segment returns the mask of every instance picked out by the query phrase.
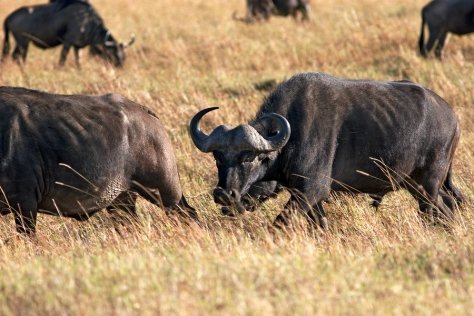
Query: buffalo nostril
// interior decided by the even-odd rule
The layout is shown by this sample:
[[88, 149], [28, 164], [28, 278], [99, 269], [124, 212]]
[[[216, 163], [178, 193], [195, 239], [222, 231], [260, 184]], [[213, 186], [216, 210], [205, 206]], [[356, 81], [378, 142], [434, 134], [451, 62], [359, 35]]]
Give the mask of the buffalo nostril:
[[229, 193], [230, 197], [235, 201], [240, 201], [240, 192], [236, 190], [230, 190]]

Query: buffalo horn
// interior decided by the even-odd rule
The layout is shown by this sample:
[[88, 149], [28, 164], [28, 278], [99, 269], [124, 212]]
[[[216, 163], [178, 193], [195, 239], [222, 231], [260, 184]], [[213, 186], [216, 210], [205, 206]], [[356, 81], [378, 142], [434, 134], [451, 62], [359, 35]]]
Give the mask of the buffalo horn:
[[199, 150], [203, 152], [209, 152], [211, 151], [210, 147], [208, 143], [208, 138], [209, 136], [202, 132], [200, 128], [200, 121], [205, 114], [215, 110], [219, 107], [213, 107], [207, 108], [202, 110], [195, 115], [192, 119], [190, 123], [190, 131], [191, 137], [194, 143]]
[[130, 47], [135, 41], [135, 35], [133, 32], [130, 37], [130, 39], [128, 43], [124, 45], [124, 48]]
[[[291, 133], [291, 128], [289, 123], [287, 119], [281, 115], [274, 113], [270, 113], [261, 117], [260, 120], [270, 120], [274, 122], [278, 127], [277, 132], [274, 136], [265, 137], [265, 138], [269, 145], [271, 149], [270, 151], [275, 151], [280, 149], [284, 147], [288, 141], [290, 137]], [[267, 150], [261, 150], [264, 151], [269, 151]]]

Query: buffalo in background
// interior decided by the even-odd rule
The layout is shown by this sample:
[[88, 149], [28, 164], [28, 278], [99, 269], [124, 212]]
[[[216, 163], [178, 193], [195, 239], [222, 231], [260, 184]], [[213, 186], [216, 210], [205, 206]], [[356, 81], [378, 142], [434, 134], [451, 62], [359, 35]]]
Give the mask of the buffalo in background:
[[32, 43], [43, 50], [61, 45], [63, 46], [60, 56], [59, 65], [64, 65], [69, 51], [73, 47], [77, 66], [80, 65], [79, 50], [87, 46], [93, 47], [96, 54], [117, 66], [123, 66], [125, 59], [125, 49], [135, 41], [133, 36], [128, 44], [119, 43], [105, 26], [102, 19], [90, 3], [84, 0], [59, 0], [48, 4], [23, 7], [16, 10], [7, 17], [4, 22], [4, 45], [2, 55], [2, 60], [8, 56], [10, 51], [10, 44], [9, 37], [11, 32], [17, 43], [13, 53], [14, 60], [26, 62], [29, 43]]
[[[442, 53], [448, 34], [451, 33], [458, 35], [465, 35], [474, 32], [474, 0], [434, 0], [425, 6], [422, 10], [422, 18], [421, 31], [419, 39], [419, 49], [422, 56], [426, 58], [436, 43], [435, 52], [435, 56], [442, 59]], [[429, 38], [425, 45], [425, 25], [427, 25], [429, 30]]]
[[247, 13], [245, 18], [237, 18], [234, 12], [234, 19], [241, 20], [245, 22], [249, 23], [263, 19], [268, 20], [272, 15], [281, 16], [288, 16], [290, 15], [296, 18], [300, 12], [303, 20], [308, 20], [309, 18], [310, 9], [309, 0], [247, 0]]

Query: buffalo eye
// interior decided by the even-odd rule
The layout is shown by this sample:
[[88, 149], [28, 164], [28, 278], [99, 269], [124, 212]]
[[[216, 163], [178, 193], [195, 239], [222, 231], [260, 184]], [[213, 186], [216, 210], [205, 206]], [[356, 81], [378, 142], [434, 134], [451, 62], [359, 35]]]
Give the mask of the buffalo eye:
[[238, 159], [240, 163], [251, 162], [256, 158], [256, 154], [252, 152], [248, 151], [249, 152], [242, 152], [244, 153], [240, 154], [239, 159]]
[[268, 131], [267, 136], [269, 137], [273, 137], [279, 134], [279, 131], [277, 130], [270, 130], [272, 131]]

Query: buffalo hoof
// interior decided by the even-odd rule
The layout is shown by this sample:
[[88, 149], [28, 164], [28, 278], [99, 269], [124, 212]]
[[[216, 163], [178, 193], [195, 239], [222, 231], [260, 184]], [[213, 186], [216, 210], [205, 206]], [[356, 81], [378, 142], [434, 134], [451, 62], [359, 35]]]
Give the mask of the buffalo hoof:
[[223, 215], [228, 216], [235, 217], [242, 214], [246, 211], [245, 207], [240, 203], [235, 203], [234, 205], [230, 206], [225, 206], [221, 207], [221, 211]]

